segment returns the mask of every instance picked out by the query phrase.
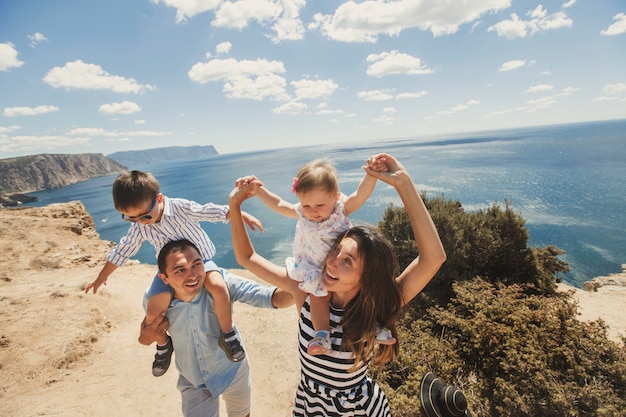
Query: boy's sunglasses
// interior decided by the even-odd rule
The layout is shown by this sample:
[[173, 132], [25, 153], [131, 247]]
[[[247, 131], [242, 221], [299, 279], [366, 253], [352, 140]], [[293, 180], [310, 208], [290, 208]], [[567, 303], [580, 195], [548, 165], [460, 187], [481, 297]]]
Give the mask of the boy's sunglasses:
[[155, 206], [157, 200], [156, 196], [153, 201], [149, 211], [146, 213], [139, 216], [131, 217], [125, 216], [127, 215], [122, 214], [122, 220], [129, 221], [129, 222], [148, 221], [152, 219], [151, 211], [152, 212]]

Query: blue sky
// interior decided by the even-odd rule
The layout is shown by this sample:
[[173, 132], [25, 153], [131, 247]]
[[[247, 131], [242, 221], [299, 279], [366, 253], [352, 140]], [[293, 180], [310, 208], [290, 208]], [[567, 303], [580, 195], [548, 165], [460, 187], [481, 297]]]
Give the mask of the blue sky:
[[220, 154], [272, 148], [334, 143], [356, 144], [391, 139], [427, 139], [436, 135], [539, 125], [626, 118], [626, 2], [620, 0], [515, 1], [511, 0], [398, 0], [394, 1], [216, 0], [1, 0], [0, 5], [0, 158], [42, 153], [105, 153], [170, 146], [214, 145]]

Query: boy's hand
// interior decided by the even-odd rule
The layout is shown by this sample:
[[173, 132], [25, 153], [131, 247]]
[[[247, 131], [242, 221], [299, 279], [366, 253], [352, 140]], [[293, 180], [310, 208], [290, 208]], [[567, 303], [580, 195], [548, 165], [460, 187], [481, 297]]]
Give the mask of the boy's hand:
[[252, 231], [256, 231], [257, 230], [263, 233], [263, 227], [261, 221], [259, 220], [255, 217], [246, 212], [242, 212], [242, 218], [245, 223]]
[[95, 295], [97, 291], [101, 285], [105, 285], [106, 287], [107, 280], [106, 278], [102, 279], [98, 278], [93, 282], [91, 283], [86, 286], [85, 293], [89, 293], [89, 292], [92, 288]]

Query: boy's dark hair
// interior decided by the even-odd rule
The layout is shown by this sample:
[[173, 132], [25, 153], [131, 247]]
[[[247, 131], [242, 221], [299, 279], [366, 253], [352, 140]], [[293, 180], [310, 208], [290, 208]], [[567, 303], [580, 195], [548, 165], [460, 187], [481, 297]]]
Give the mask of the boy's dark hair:
[[157, 260], [158, 268], [160, 273], [167, 276], [166, 272], [167, 266], [166, 259], [169, 254], [174, 253], [181, 253], [190, 247], [194, 249], [199, 253], [200, 252], [196, 245], [190, 241], [186, 239], [177, 240], [171, 241], [164, 245], [159, 252]]
[[152, 201], [160, 192], [160, 185], [156, 178], [150, 173], [135, 170], [126, 172], [121, 174], [114, 180], [112, 188], [113, 200], [114, 206], [118, 211], [123, 212], [130, 208], [135, 208], [142, 205], [147, 201]]

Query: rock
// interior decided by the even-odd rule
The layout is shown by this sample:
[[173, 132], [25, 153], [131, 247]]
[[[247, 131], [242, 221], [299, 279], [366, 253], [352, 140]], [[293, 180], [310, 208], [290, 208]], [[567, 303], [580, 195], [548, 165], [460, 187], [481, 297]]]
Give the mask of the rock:
[[606, 276], [602, 276], [596, 277], [589, 281], [583, 283], [584, 288], [588, 291], [597, 291], [599, 287], [608, 286], [619, 286], [626, 287], [626, 264], [622, 264], [622, 273], [610, 274]]

